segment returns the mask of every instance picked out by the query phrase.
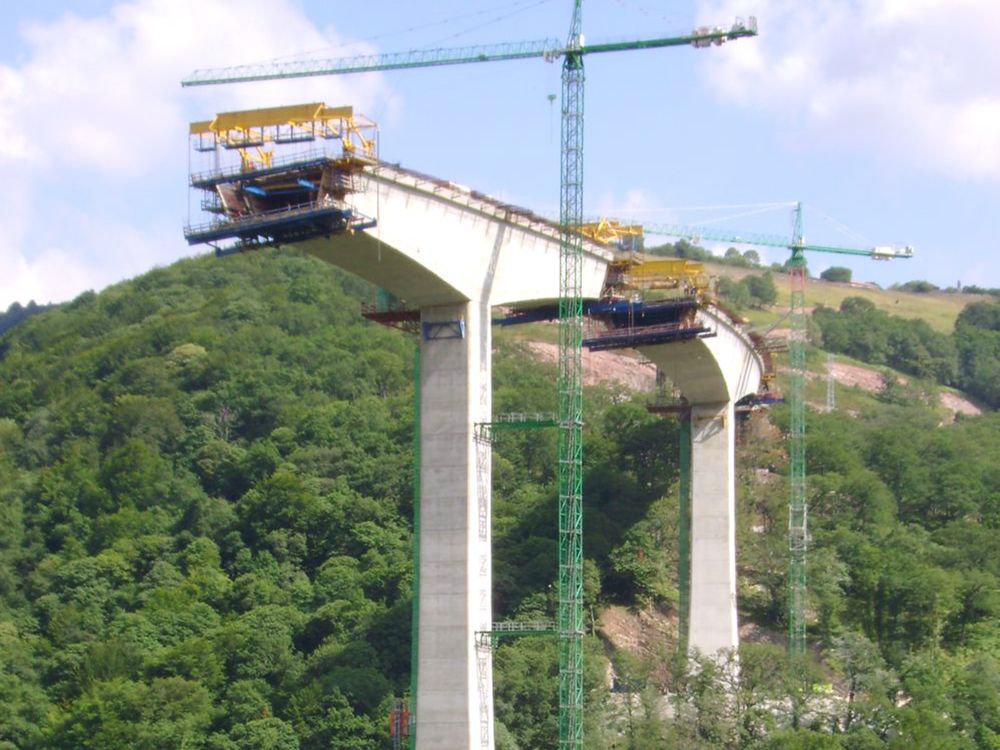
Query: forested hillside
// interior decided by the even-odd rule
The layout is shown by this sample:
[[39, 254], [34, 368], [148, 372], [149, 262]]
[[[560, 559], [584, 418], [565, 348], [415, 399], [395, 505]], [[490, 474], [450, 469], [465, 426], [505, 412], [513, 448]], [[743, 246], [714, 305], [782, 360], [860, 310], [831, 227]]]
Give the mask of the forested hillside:
[[0, 313], [0, 335], [31, 317], [55, 306], [56, 305], [45, 305], [39, 306], [34, 301], [30, 301], [27, 305], [23, 306], [19, 303], [15, 302], [10, 305], [6, 312]]
[[[414, 339], [362, 320], [357, 304], [374, 290], [320, 263], [285, 251], [187, 260], [33, 317], [0, 337], [0, 706], [0, 749], [374, 750], [389, 747], [387, 714], [409, 687]], [[587, 748], [996, 748], [1000, 742], [1000, 420], [995, 413], [938, 428], [936, 414], [920, 404], [882, 404], [863, 415], [810, 415], [809, 459], [812, 530], [810, 636], [815, 645], [806, 671], [789, 671], [780, 647], [751, 642], [740, 652], [741, 680], [706, 662], [700, 670], [684, 669], [670, 645], [654, 654], [614, 648], [603, 629], [602, 612], [610, 604], [675, 618], [677, 601], [677, 426], [645, 410], [646, 395], [603, 386], [586, 392], [585, 574], [589, 618]], [[494, 452], [495, 617], [534, 619], [553, 615], [556, 563], [555, 434], [542, 430], [498, 435]], [[780, 432], [786, 415], [757, 415], [741, 427], [739, 514], [740, 607], [743, 620], [780, 637], [785, 609], [786, 459]], [[555, 642], [535, 637], [496, 648], [497, 745], [502, 750], [539, 750], [556, 746]], [[494, 399], [496, 412], [553, 410], [552, 367], [532, 361], [525, 346], [501, 335], [497, 337]]]
[[958, 317], [952, 335], [936, 332], [925, 321], [897, 317], [877, 309], [873, 303], [861, 297], [848, 297], [841, 302], [838, 311], [819, 306], [812, 315], [823, 344], [828, 351], [847, 354], [868, 363], [886, 365], [905, 373], [944, 384], [958, 386], [994, 408], [1000, 408], [1000, 301], [980, 301], [969, 304]]

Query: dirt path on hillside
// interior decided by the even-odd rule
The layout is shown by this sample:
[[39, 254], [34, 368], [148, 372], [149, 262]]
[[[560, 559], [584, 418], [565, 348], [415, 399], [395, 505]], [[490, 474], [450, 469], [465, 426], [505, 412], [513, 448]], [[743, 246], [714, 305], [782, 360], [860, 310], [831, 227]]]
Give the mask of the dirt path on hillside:
[[883, 376], [881, 372], [868, 368], [837, 362], [832, 363], [832, 372], [835, 382], [842, 385], [858, 387], [867, 392], [875, 393], [881, 390], [883, 386]]
[[982, 409], [969, 401], [953, 393], [942, 391], [940, 394], [940, 401], [941, 405], [955, 413], [972, 416], [976, 416], [982, 414]]

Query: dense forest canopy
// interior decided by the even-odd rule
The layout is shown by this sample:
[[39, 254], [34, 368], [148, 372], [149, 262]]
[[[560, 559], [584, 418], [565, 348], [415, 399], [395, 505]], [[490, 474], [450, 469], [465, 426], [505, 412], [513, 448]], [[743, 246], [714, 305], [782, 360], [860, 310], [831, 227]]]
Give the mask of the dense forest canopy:
[[[47, 749], [372, 750], [389, 747], [387, 712], [409, 687], [414, 339], [362, 320], [357, 304], [375, 291], [353, 278], [288, 251], [186, 260], [25, 320], [0, 337], [0, 698], [0, 748]], [[645, 396], [607, 385], [586, 391], [585, 526], [587, 637], [587, 748], [800, 748], [996, 748], [1000, 733], [1000, 559], [1000, 419], [995, 413], [939, 427], [937, 414], [917, 403], [883, 404], [864, 414], [810, 414], [808, 446], [813, 547], [810, 557], [810, 665], [790, 671], [780, 647], [751, 641], [740, 652], [741, 679], [710, 660], [691, 670], [669, 649], [651, 655], [615, 648], [602, 631], [602, 613], [610, 605], [677, 616], [677, 424], [646, 412]], [[556, 563], [555, 434], [539, 430], [500, 434], [494, 452], [495, 617], [533, 619], [553, 615]], [[740, 427], [738, 533], [741, 618], [780, 642], [785, 610], [786, 455], [780, 430], [788, 417], [781, 407]], [[524, 638], [496, 648], [497, 748], [532, 750], [556, 745], [555, 642]], [[553, 371], [512, 338], [498, 334], [493, 375], [496, 412], [553, 410]], [[989, 374], [998, 357], [985, 354], [998, 330], [994, 309], [974, 307], [963, 318], [951, 344], [965, 371]]]
[[38, 305], [33, 300], [22, 306], [19, 302], [12, 303], [8, 308], [6, 312], [0, 313], [0, 335], [23, 322], [34, 315], [55, 307], [55, 305]]

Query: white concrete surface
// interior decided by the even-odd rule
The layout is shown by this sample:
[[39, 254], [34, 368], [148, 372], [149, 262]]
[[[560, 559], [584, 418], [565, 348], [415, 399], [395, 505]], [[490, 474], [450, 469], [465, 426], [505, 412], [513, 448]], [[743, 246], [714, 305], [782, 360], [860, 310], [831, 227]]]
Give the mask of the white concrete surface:
[[[303, 250], [367, 279], [416, 307], [482, 299], [494, 306], [517, 302], [556, 301], [559, 293], [559, 231], [553, 224], [465, 188], [388, 166], [381, 166], [377, 171], [356, 176], [357, 192], [348, 196], [350, 204], [364, 215], [377, 218], [377, 227], [356, 234], [317, 239], [298, 244]], [[596, 298], [600, 295], [611, 250], [588, 240], [584, 245], [582, 296]]]
[[682, 393], [691, 405], [691, 585], [688, 642], [689, 648], [711, 656], [721, 649], [735, 649], [739, 645], [736, 593], [735, 502], [735, 441], [734, 402], [759, 390], [764, 364], [749, 338], [726, 314], [709, 306], [698, 310], [698, 323], [713, 330], [714, 336], [642, 348], [641, 352], [658, 366]]
[[[474, 634], [491, 628], [490, 481], [478, 473], [474, 423], [491, 420], [490, 355], [491, 328], [488, 305], [461, 303], [422, 309], [423, 322], [463, 320], [466, 337], [421, 340], [421, 500], [419, 650], [416, 723], [418, 749], [465, 750], [492, 746], [492, 690], [480, 691], [481, 669], [492, 670], [488, 654], [477, 655]], [[477, 656], [488, 660], [482, 665]]]
[[690, 416], [692, 445], [691, 460], [692, 471], [691, 480], [692, 511], [691, 518], [691, 581], [688, 646], [707, 654], [715, 654], [722, 649], [735, 649], [738, 645], [736, 585], [735, 502], [735, 439], [733, 401], [692, 405]]
[[639, 350], [658, 366], [680, 390], [691, 404], [736, 401], [758, 390], [764, 369], [763, 362], [746, 333], [723, 312], [711, 306], [705, 306], [697, 311], [697, 322], [713, 332], [712, 336], [650, 347], [644, 347]]

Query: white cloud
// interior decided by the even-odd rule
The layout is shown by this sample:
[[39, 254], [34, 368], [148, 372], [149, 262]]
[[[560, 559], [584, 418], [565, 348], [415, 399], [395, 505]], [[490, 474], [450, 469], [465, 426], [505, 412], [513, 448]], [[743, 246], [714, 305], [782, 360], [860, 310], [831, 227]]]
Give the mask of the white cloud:
[[32, 300], [42, 304], [52, 301], [60, 301], [72, 298], [82, 291], [93, 286], [93, 269], [83, 262], [62, 250], [54, 248], [46, 248], [29, 260], [21, 255], [10, 256], [5, 252], [0, 254], [0, 259], [8, 272], [0, 283], [0, 310], [5, 310], [14, 301], [26, 302]]
[[[182, 90], [179, 82], [195, 68], [253, 62], [344, 43], [332, 29], [318, 30], [295, 0], [132, 0], [118, 3], [105, 15], [87, 18], [67, 12], [50, 22], [23, 20], [17, 28], [26, 48], [19, 60], [0, 60], [0, 180], [18, 195], [0, 208], [0, 217], [18, 225], [21, 231], [6, 233], [0, 289], [0, 310], [13, 301], [64, 299], [146, 269], [154, 262], [167, 263], [187, 248], [180, 238], [184, 171], [188, 162], [187, 122], [228, 110], [312, 101], [352, 105], [363, 114], [391, 99], [380, 76], [314, 78]], [[132, 245], [118, 264], [108, 258], [109, 242]], [[370, 51], [355, 45], [350, 53]]]
[[6, 270], [0, 278], [0, 312], [15, 301], [25, 303], [31, 299], [39, 303], [57, 302], [70, 299], [87, 289], [100, 289], [110, 284], [142, 273], [157, 265], [166, 265], [182, 257], [202, 250], [188, 248], [182, 237], [179, 223], [166, 219], [142, 226], [116, 219], [111, 215], [96, 215], [86, 210], [64, 204], [54, 207], [47, 219], [51, 227], [33, 227], [32, 242], [12, 243], [0, 247], [0, 266]]
[[629, 188], [622, 195], [612, 192], [604, 192], [599, 195], [596, 203], [598, 212], [601, 216], [620, 217], [630, 218], [647, 216], [651, 213], [660, 213], [662, 202], [646, 190], [639, 188]]
[[[1000, 4], [993, 0], [817, 0], [807, 3], [796, 0], [753, 0], [761, 31], [759, 37], [730, 44], [705, 56], [702, 63], [710, 86], [722, 97], [747, 107], [760, 108], [800, 141], [861, 150], [877, 157], [935, 171], [956, 178], [1000, 180], [1000, 68], [996, 61], [996, 29], [1000, 28]], [[699, 0], [699, 13], [704, 23], [747, 13], [746, 0]]]
[[183, 91], [179, 83], [193, 68], [244, 62], [249, 50], [259, 61], [300, 49], [329, 46], [339, 41], [334, 35], [320, 33], [291, 0], [137, 0], [116, 5], [107, 16], [85, 19], [68, 12], [51, 23], [24, 22], [20, 30], [30, 52], [22, 66], [0, 66], [0, 134], [13, 134], [14, 156], [30, 159], [34, 164], [83, 167], [94, 170], [133, 174], [164, 159], [164, 144], [181, 142], [186, 121], [194, 117], [205, 118], [219, 110], [331, 98], [330, 104], [355, 103], [362, 112], [380, 88], [379, 78], [304, 80]]

